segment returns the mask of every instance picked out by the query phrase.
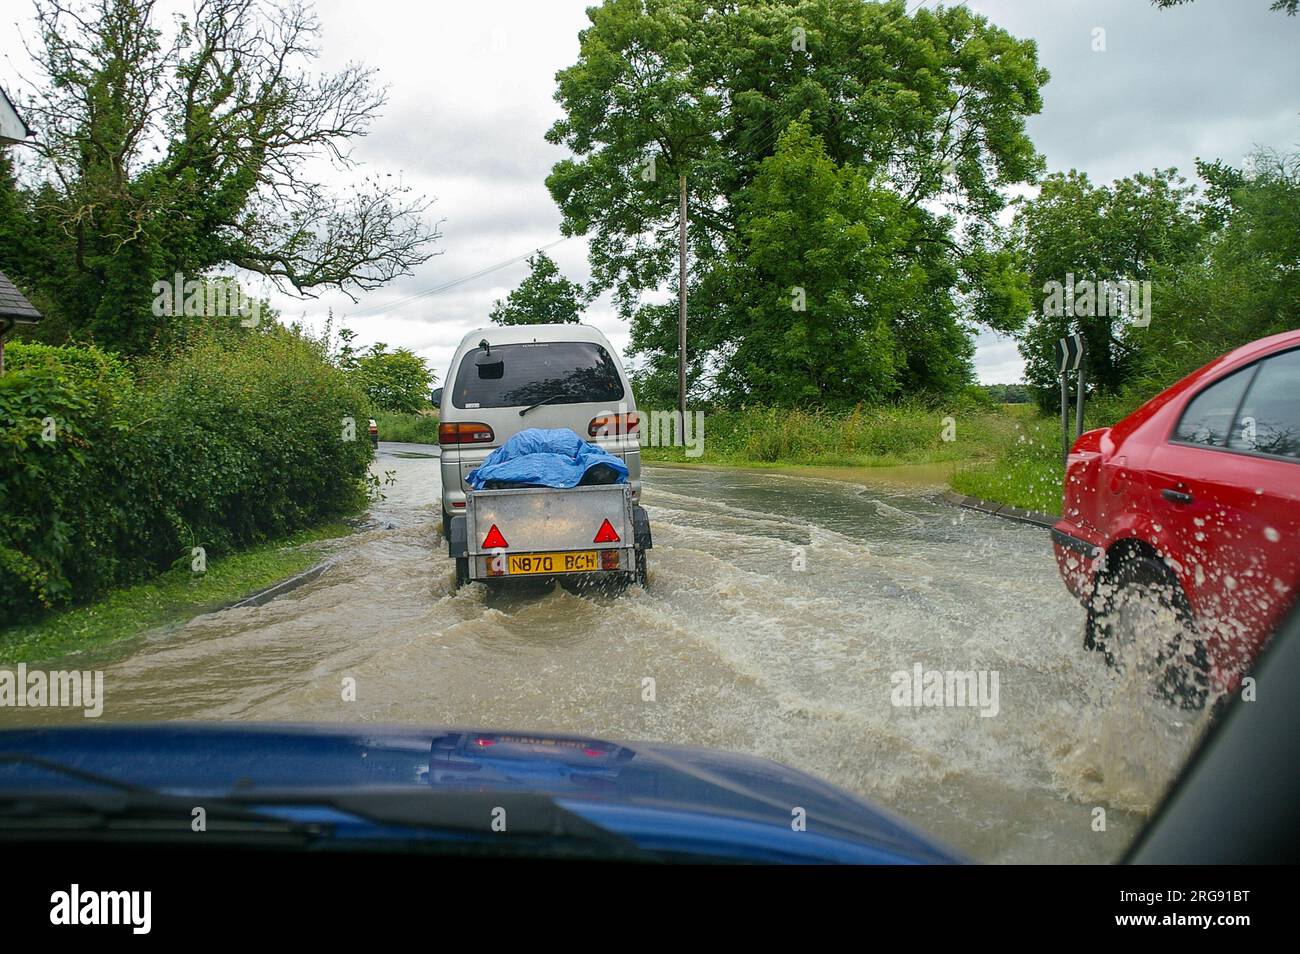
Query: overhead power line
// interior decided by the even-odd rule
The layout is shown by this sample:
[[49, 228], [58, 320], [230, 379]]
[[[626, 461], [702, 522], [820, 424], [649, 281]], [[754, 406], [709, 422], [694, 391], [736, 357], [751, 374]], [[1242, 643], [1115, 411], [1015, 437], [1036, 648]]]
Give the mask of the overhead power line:
[[[366, 317], [398, 310], [418, 302], [423, 301], [464, 284], [527, 259], [533, 255], [550, 249], [568, 240], [573, 236], [565, 236], [548, 244], [442, 284], [386, 304], [372, 306], [347, 313], [347, 317]], [[759, 148], [760, 152], [766, 149], [781, 135], [785, 127], [778, 125], [775, 119], [769, 119], [759, 127], [760, 133], [766, 133], [763, 144]], [[911, 15], [931, 0], [918, 0], [910, 8], [904, 7], [906, 17]], [[964, 2], [957, 6], [966, 6]]]
[[573, 236], [564, 236], [559, 239], [528, 252], [494, 264], [450, 281], [389, 303], [371, 306], [347, 313], [349, 318], [364, 317], [393, 311], [427, 299], [481, 277], [520, 262], [569, 240]]

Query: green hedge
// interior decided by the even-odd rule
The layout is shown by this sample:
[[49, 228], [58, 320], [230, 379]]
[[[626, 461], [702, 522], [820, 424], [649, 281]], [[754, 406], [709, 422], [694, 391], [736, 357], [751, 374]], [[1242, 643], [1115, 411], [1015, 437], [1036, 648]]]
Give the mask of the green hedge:
[[[93, 348], [11, 344], [6, 349], [6, 375], [0, 379], [0, 623], [96, 595], [108, 587], [141, 580], [178, 563], [189, 564], [193, 547], [203, 547], [208, 558], [300, 529], [357, 508], [364, 500], [366, 475], [372, 452], [364, 427], [373, 410], [362, 393], [326, 361], [317, 343], [278, 327], [262, 335], [191, 341], [184, 350], [152, 358], [130, 369], [114, 357]], [[343, 440], [346, 417], [356, 421], [355, 440]]]

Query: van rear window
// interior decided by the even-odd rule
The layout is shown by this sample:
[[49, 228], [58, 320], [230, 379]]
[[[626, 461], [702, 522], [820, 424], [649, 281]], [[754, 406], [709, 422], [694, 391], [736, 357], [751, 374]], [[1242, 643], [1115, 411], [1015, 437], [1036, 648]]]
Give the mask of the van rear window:
[[452, 397], [456, 408], [526, 407], [551, 398], [557, 403], [613, 403], [625, 397], [617, 364], [604, 347], [591, 342], [535, 342], [492, 346], [491, 354], [501, 358], [501, 365], [481, 367], [475, 362], [482, 350], [477, 348], [465, 354], [456, 375]]

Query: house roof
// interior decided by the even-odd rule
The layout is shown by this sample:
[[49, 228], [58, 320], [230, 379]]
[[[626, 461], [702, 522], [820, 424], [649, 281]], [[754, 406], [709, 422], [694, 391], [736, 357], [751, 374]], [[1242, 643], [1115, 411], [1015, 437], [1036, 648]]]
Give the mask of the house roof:
[[34, 131], [27, 125], [2, 87], [0, 87], [0, 140], [7, 142], [17, 142], [34, 135]]
[[0, 320], [11, 319], [22, 322], [36, 322], [41, 320], [42, 316], [38, 310], [27, 300], [2, 272], [0, 272]]

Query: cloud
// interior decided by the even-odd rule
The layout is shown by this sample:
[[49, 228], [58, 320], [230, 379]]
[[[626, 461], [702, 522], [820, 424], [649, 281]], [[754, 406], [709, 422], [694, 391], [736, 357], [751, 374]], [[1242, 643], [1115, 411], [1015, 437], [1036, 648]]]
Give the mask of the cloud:
[[991, 332], [985, 332], [976, 337], [977, 354], [977, 376], [980, 384], [1013, 383], [1020, 381], [1023, 374], [1023, 361], [1019, 354], [1016, 343], [1013, 339]]

